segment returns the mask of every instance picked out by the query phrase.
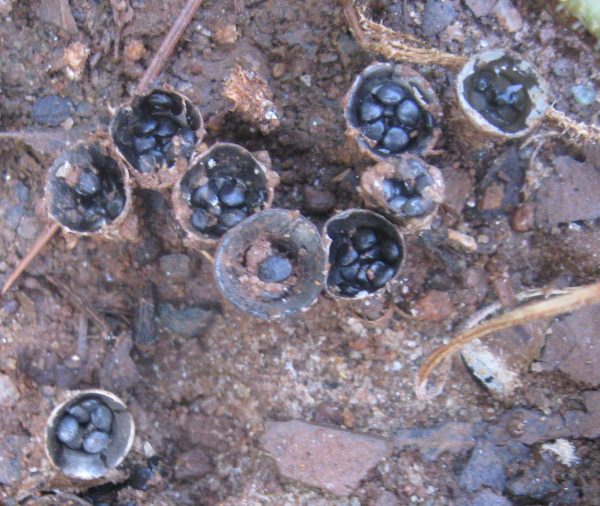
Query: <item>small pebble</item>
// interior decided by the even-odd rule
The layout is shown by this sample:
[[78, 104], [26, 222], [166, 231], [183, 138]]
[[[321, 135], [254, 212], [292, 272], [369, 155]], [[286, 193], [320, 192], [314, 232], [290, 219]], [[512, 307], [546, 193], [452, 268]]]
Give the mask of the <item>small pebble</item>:
[[595, 88], [588, 84], [582, 84], [571, 87], [571, 91], [576, 102], [581, 105], [588, 106], [592, 104], [596, 101], [597, 94]]
[[291, 262], [287, 258], [276, 255], [270, 255], [265, 261], [261, 263], [258, 269], [258, 276], [262, 281], [266, 282], [281, 283], [290, 277], [293, 269]]
[[88, 436], [84, 438], [83, 443], [83, 447], [84, 451], [91, 454], [95, 454], [99, 453], [103, 451], [107, 448], [110, 439], [108, 434], [104, 432], [98, 431], [92, 431]]

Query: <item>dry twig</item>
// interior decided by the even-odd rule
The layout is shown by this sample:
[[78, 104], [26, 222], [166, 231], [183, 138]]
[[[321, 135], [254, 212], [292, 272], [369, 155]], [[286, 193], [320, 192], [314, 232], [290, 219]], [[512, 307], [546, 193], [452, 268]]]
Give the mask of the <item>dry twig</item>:
[[571, 143], [576, 144], [582, 142], [600, 145], [600, 128], [594, 125], [578, 122], [553, 107], [549, 107], [546, 113], [546, 119], [563, 133]]
[[[439, 365], [445, 362], [448, 367], [450, 357], [461, 350], [466, 344], [491, 334], [514, 326], [528, 323], [545, 318], [549, 318], [593, 304], [600, 303], [600, 281], [594, 284], [557, 291], [553, 291], [549, 294], [560, 294], [545, 300], [533, 302], [519, 307], [475, 327], [463, 331], [456, 336], [447, 344], [436, 349], [425, 361], [418, 371], [415, 388], [417, 397], [422, 400], [431, 399], [440, 393], [444, 382], [428, 391], [427, 386], [430, 376]], [[476, 318], [471, 318], [466, 325], [474, 325], [500, 308], [499, 304], [495, 304], [478, 313]], [[539, 290], [522, 293], [517, 296], [520, 301], [534, 296], [547, 295], [549, 293]]]
[[0, 295], [4, 295], [10, 288], [18, 278], [22, 272], [26, 269], [42, 249], [60, 229], [60, 225], [53, 223], [50, 227], [46, 229], [40, 237], [36, 241], [25, 257], [20, 262], [4, 284]]
[[202, 2], [202, 0], [188, 0], [186, 4], [182, 10], [164, 39], [146, 71], [142, 77], [137, 87], [137, 93], [143, 93], [148, 87], [158, 76], [164, 67], [167, 61], [173, 52], [176, 46], [192, 19], [197, 10]]

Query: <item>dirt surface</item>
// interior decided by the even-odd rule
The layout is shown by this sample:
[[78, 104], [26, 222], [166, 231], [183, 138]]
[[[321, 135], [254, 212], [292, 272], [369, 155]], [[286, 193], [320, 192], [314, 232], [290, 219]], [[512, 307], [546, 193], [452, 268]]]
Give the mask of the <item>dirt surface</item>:
[[[407, 236], [407, 261], [399, 279], [389, 290], [389, 299], [412, 318], [395, 314], [372, 325], [361, 317], [378, 318], [386, 309], [377, 303], [343, 304], [323, 295], [307, 313], [282, 322], [264, 322], [239, 313], [221, 299], [213, 281], [211, 258], [187, 247], [172, 215], [169, 194], [136, 189], [134, 209], [139, 221], [139, 242], [127, 234], [114, 241], [58, 235], [0, 303], [0, 504], [48, 504], [35, 497], [71, 492], [98, 505], [303, 505], [600, 504], [600, 408], [597, 367], [586, 372], [560, 363], [572, 347], [585, 362], [586, 346], [598, 346], [598, 330], [585, 315], [590, 333], [573, 345], [564, 331], [540, 364], [535, 355], [519, 373], [519, 388], [499, 399], [474, 380], [460, 360], [455, 360], [444, 393], [430, 402], [415, 400], [414, 375], [426, 355], [450, 337], [454, 328], [480, 308], [528, 288], [575, 285], [596, 281], [600, 274], [597, 193], [584, 191], [599, 184], [599, 153], [563, 142], [560, 132], [540, 128], [531, 143], [513, 142], [488, 149], [467, 148], [451, 125], [455, 73], [439, 67], [414, 66], [431, 82], [443, 105], [445, 117], [437, 154], [426, 161], [442, 169], [448, 195], [431, 232]], [[360, 174], [369, 163], [346, 137], [341, 101], [356, 75], [376, 57], [362, 51], [349, 31], [340, 4], [322, 1], [258, 0], [209, 2], [202, 4], [158, 82], [186, 94], [201, 109], [207, 130], [205, 143], [235, 142], [252, 151], [267, 150], [282, 181], [272, 206], [320, 212], [306, 215], [320, 227], [331, 214], [311, 202], [312, 188], [335, 198], [336, 211], [361, 205], [357, 190]], [[118, 49], [112, 46], [119, 29], [109, 2], [53, 0], [0, 2], [0, 129], [52, 133], [26, 142], [0, 138], [0, 283], [4, 281], [48, 223], [43, 197], [46, 171], [59, 152], [51, 140], [68, 136], [75, 140], [109, 124], [111, 109], [127, 101], [184, 0], [131, 0], [132, 15], [123, 28]], [[370, 3], [368, 13], [394, 30], [405, 30], [444, 50], [467, 55], [495, 46], [514, 49], [534, 64], [548, 81], [556, 108], [581, 121], [596, 123], [600, 105], [593, 90], [600, 88], [599, 56], [593, 36], [570, 30], [571, 20], [540, 1], [508, 0], [376, 1]], [[108, 389], [122, 398], [134, 416], [137, 432], [132, 450], [109, 484], [74, 483], [50, 469], [43, 447], [44, 425], [51, 411], [72, 390], [95, 387]], [[394, 448], [373, 467], [353, 474], [352, 489], [301, 479], [318, 473], [286, 472], [285, 449], [276, 452], [260, 442], [273, 421], [293, 420], [333, 426], [395, 441]], [[260, 73], [282, 118], [261, 131], [230, 111], [234, 104], [222, 96], [223, 85], [237, 64]], [[449, 227], [476, 238], [477, 252], [449, 248], [443, 231]], [[345, 450], [331, 443], [327, 457], [328, 480]], [[522, 439], [519, 430], [534, 418], [540, 425], [538, 436]], [[539, 421], [546, 415], [561, 422], [560, 430]], [[576, 312], [561, 328], [578, 327]]]

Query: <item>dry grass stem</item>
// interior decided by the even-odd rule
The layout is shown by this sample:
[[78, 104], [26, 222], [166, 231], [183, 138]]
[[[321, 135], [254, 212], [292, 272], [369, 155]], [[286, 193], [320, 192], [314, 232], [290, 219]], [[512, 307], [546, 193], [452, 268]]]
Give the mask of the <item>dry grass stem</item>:
[[422, 40], [409, 34], [396, 32], [385, 26], [366, 17], [361, 7], [357, 11], [350, 1], [345, 1], [344, 6], [344, 12], [351, 28], [359, 44], [365, 49], [379, 54], [391, 60], [421, 64], [433, 64], [448, 67], [461, 67], [468, 61], [466, 57], [440, 51], [426, 45]]
[[583, 142], [594, 144], [600, 144], [600, 128], [594, 125], [578, 122], [572, 119], [560, 111], [553, 107], [549, 107], [546, 114], [546, 118], [555, 128], [559, 129], [568, 141], [575, 144]]
[[524, 292], [518, 295], [517, 299], [522, 301], [532, 297], [544, 295], [556, 295], [546, 300], [533, 302], [519, 307], [472, 328], [468, 327], [475, 325], [501, 308], [498, 303], [483, 309], [471, 317], [463, 327], [467, 328], [452, 339], [449, 343], [434, 350], [425, 361], [420, 368], [417, 375], [415, 387], [417, 398], [423, 400], [431, 399], [440, 393], [443, 387], [443, 382], [430, 390], [427, 389], [428, 379], [437, 367], [463, 348], [466, 344], [491, 334], [517, 325], [521, 325], [545, 318], [549, 318], [593, 304], [600, 303], [600, 281], [593, 284], [564, 290], [548, 291], [539, 290]]

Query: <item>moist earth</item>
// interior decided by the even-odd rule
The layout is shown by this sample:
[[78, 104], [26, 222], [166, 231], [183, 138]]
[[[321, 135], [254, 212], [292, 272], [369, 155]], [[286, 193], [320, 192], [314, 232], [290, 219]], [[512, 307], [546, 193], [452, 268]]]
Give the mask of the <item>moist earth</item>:
[[[414, 375], [426, 356], [443, 343], [477, 310], [499, 300], [510, 306], [514, 294], [530, 288], [587, 284], [599, 278], [600, 218], [595, 188], [600, 188], [599, 150], [566, 143], [562, 133], [543, 125], [530, 139], [479, 149], [466, 146], [452, 126], [455, 72], [436, 66], [414, 65], [432, 85], [444, 107], [442, 135], [427, 163], [440, 167], [447, 185], [446, 200], [431, 231], [407, 236], [404, 268], [383, 298], [354, 302], [335, 300], [324, 293], [309, 311], [281, 321], [261, 321], [240, 313], [221, 299], [213, 281], [212, 255], [188, 248], [174, 220], [168, 194], [136, 188], [132, 210], [138, 220], [139, 240], [126, 233], [114, 241], [57, 235], [8, 293], [0, 298], [0, 503], [34, 504], [75, 495], [97, 505], [303, 505], [600, 504], [600, 404], [594, 350], [597, 312], [581, 323], [577, 312], [544, 325], [592, 330], [564, 333], [564, 339], [547, 339], [540, 327], [523, 330], [541, 338], [518, 373], [519, 385], [508, 397], [496, 398], [455, 359], [444, 392], [430, 402], [415, 400]], [[371, 164], [346, 137], [342, 101], [356, 76], [377, 58], [361, 49], [348, 29], [341, 4], [321, 1], [203, 1], [156, 84], [186, 94], [201, 110], [207, 132], [203, 143], [234, 142], [253, 152], [266, 149], [281, 180], [272, 207], [302, 210], [320, 228], [335, 210], [362, 207], [357, 188], [361, 172]], [[49, 223], [43, 193], [48, 169], [65, 145], [109, 125], [112, 110], [130, 101], [133, 90], [183, 4], [183, 0], [112, 2], [49, 0], [22, 2], [0, 0], [0, 130], [30, 132], [20, 139], [0, 134], [0, 282], [4, 282]], [[534, 64], [550, 84], [553, 106], [579, 121], [597, 125], [598, 53], [593, 36], [572, 29], [573, 21], [548, 2], [516, 0], [370, 1], [366, 14], [392, 29], [409, 33], [444, 51], [467, 55], [492, 47], [510, 48]], [[43, 446], [46, 419], [71, 390], [100, 387], [121, 397], [137, 423], [132, 451], [109, 483], [74, 483], [51, 471]], [[278, 127], [265, 134], [232, 111], [232, 103], [222, 96], [223, 84], [237, 64], [263, 76], [281, 116]], [[475, 252], [448, 242], [448, 228], [475, 239]], [[578, 367], [572, 367], [571, 350], [577, 350]], [[310, 200], [327, 196], [327, 207]], [[516, 338], [513, 353], [524, 359]], [[299, 447], [281, 445], [292, 438]]]

